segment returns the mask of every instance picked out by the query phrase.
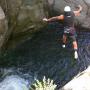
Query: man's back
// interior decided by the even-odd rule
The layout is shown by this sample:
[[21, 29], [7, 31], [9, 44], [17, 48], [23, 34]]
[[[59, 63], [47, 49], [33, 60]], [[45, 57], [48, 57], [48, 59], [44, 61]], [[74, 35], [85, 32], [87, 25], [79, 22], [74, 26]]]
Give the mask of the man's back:
[[64, 27], [73, 27], [74, 25], [74, 20], [75, 16], [73, 12], [64, 12]]

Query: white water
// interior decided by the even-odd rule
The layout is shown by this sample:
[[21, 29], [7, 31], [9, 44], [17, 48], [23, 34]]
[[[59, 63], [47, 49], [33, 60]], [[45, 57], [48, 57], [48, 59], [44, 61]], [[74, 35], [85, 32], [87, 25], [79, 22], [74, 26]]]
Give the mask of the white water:
[[0, 84], [0, 90], [29, 90], [27, 85], [28, 83], [28, 82], [16, 75], [10, 75], [12, 76], [7, 76]]

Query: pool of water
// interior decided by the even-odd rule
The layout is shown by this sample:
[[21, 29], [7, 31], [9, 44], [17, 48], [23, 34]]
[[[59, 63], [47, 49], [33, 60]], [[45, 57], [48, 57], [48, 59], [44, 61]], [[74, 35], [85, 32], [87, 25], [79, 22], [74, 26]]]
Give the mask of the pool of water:
[[[35, 78], [40, 79], [42, 79], [44, 75], [45, 76], [54, 80], [54, 81], [58, 86], [58, 88], [61, 87], [71, 80], [72, 78], [80, 72], [86, 69], [90, 64], [90, 32], [81, 32], [77, 30], [78, 37], [77, 38], [79, 50], [78, 48], [79, 57], [78, 60], [75, 60], [73, 56], [72, 42], [69, 40], [65, 49], [64, 49], [61, 47], [62, 43], [62, 27], [58, 25], [58, 23], [55, 24], [51, 23], [46, 27], [47, 28], [41, 30], [40, 32], [36, 33], [34, 37], [30, 40], [25, 41], [25, 42], [20, 45], [18, 45], [15, 49], [0, 55], [0, 75], [1, 85], [3, 81], [3, 80], [7, 80], [5, 78], [9, 76], [16, 75], [25, 80], [25, 81], [29, 83], [27, 85], [32, 83], [33, 82]], [[9, 89], [4, 89], [7, 90]]]

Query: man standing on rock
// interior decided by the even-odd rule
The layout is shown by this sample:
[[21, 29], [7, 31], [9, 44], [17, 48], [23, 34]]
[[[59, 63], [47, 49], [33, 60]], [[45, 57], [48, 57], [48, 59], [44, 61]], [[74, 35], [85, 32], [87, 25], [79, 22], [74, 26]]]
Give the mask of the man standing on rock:
[[70, 37], [73, 41], [74, 57], [76, 60], [78, 57], [78, 52], [77, 54], [78, 47], [76, 39], [76, 31], [74, 26], [74, 22], [75, 16], [79, 16], [81, 11], [82, 11], [82, 9], [81, 5], [78, 5], [78, 10], [74, 11], [72, 11], [70, 6], [65, 6], [64, 10], [64, 14], [62, 15], [49, 18], [50, 19], [45, 18], [42, 20], [48, 22], [49, 21], [62, 20], [63, 20], [64, 24], [64, 28], [63, 39], [63, 43], [62, 47], [65, 48], [67, 37]]

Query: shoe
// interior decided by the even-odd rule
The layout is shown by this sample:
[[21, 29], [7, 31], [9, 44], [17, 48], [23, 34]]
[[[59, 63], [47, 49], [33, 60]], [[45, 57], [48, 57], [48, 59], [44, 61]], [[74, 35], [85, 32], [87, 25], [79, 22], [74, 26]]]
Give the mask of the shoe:
[[64, 43], [62, 46], [64, 49], [66, 47]]
[[77, 59], [78, 59], [78, 54], [76, 50], [74, 53], [74, 58]]

